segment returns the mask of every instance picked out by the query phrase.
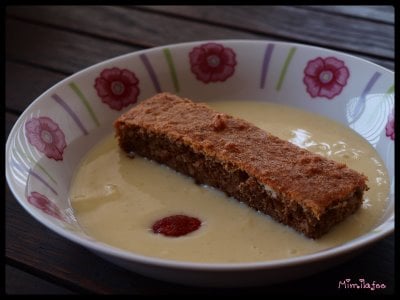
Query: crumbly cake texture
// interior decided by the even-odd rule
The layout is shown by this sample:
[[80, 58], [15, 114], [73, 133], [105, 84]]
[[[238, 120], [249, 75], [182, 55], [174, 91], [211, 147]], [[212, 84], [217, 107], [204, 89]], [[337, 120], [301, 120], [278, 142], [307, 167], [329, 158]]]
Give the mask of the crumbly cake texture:
[[254, 208], [291, 227], [311, 238], [319, 238], [332, 227], [356, 211], [362, 204], [363, 192], [368, 189], [365, 176], [349, 168], [345, 165], [325, 158], [281, 139], [261, 129], [242, 119], [218, 112], [205, 105], [168, 93], [160, 93], [142, 102], [118, 118], [114, 124], [120, 147], [129, 154], [135, 153], [166, 165], [182, 173], [193, 177], [197, 183], [213, 186]]

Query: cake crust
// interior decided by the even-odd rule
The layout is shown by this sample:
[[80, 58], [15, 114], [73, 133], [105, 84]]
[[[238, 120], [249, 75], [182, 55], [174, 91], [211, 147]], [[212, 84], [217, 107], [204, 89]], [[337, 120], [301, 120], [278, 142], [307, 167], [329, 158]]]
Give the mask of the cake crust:
[[254, 208], [272, 216], [276, 220], [290, 226], [312, 238], [320, 237], [334, 225], [356, 211], [361, 205], [363, 192], [368, 189], [365, 176], [349, 168], [345, 165], [325, 158], [281, 139], [265, 131], [242, 119], [218, 112], [205, 105], [167, 93], [160, 93], [142, 102], [118, 118], [114, 124], [120, 147], [127, 153], [133, 152], [165, 164], [180, 172], [193, 177], [198, 182], [212, 185]]

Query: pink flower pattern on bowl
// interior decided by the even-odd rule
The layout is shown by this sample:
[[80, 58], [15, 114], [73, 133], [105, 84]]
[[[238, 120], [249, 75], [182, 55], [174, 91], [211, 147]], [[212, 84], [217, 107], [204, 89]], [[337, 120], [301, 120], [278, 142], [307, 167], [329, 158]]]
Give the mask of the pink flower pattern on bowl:
[[222, 82], [224, 81], [234, 74], [236, 64], [237, 64], [235, 52], [230, 48], [225, 47], [220, 44], [214, 43], [206, 43], [198, 47], [194, 47], [189, 54], [191, 70], [196, 76], [197, 79], [205, 83], [221, 81]]
[[395, 126], [394, 111], [393, 111], [389, 114], [388, 119], [388, 121], [385, 127], [386, 132], [386, 136], [393, 140], [395, 139]]
[[57, 206], [52, 202], [45, 196], [37, 192], [32, 192], [28, 198], [27, 197], [28, 202], [45, 213], [58, 219], [64, 221], [66, 221], [64, 217]]
[[56, 161], [63, 160], [63, 152], [67, 145], [66, 143], [65, 136], [63, 132], [58, 125], [58, 124], [48, 117], [42, 117], [36, 118], [34, 117], [25, 123], [25, 134], [30, 144], [36, 147], [39, 151], [43, 153], [49, 158], [55, 159]]
[[323, 97], [331, 99], [340, 94], [347, 83], [350, 74], [349, 70], [345, 65], [343, 61], [333, 57], [328, 57], [324, 59], [320, 57], [318, 57], [313, 60], [308, 61], [306, 68], [304, 70], [304, 76], [303, 81], [306, 86], [308, 92], [313, 98], [318, 97]]
[[110, 69], [105, 69], [101, 72], [99, 77], [96, 78], [94, 86], [97, 91], [98, 96], [101, 98], [102, 102], [106, 103], [109, 107], [115, 110], [120, 110], [128, 105], [136, 103], [140, 90], [138, 86], [139, 81], [134, 73], [126, 69], [121, 69], [114, 67]]

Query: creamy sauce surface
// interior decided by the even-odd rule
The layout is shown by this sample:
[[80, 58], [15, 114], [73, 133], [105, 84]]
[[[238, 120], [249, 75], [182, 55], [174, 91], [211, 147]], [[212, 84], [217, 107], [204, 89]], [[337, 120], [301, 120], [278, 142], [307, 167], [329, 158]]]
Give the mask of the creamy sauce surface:
[[[223, 101], [207, 103], [215, 109], [247, 120], [259, 127], [281, 138], [331, 159], [344, 163], [367, 176], [370, 190], [365, 193], [363, 205], [356, 213], [337, 225], [328, 233], [318, 240], [309, 239], [287, 226], [278, 223], [269, 217], [252, 209], [232, 198], [213, 188], [196, 185], [192, 179], [163, 166], [138, 156], [133, 159], [128, 158], [124, 152], [120, 150], [113, 135], [111, 135], [94, 147], [83, 160], [74, 177], [70, 193], [70, 197], [76, 218], [87, 234], [102, 242], [143, 255], [183, 261], [206, 262], [243, 262], [282, 259], [317, 252], [346, 242], [371, 230], [379, 221], [386, 207], [389, 190], [389, 180], [384, 164], [370, 144], [348, 128], [329, 119], [289, 107], [270, 103], [262, 103], [247, 101]], [[166, 237], [152, 232], [151, 227], [154, 222], [164, 217], [176, 214], [184, 214], [199, 218], [202, 222], [201, 228], [183, 237]]]

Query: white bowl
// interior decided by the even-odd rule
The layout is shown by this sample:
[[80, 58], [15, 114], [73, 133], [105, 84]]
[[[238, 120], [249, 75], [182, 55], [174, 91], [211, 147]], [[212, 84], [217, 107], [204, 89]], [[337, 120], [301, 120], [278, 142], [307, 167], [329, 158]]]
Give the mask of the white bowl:
[[[6, 178], [15, 197], [28, 213], [47, 227], [66, 238], [84, 246], [106, 259], [135, 272], [159, 279], [185, 284], [211, 286], [240, 286], [266, 284], [297, 278], [311, 274], [343, 261], [356, 254], [361, 250], [393, 232], [394, 228], [394, 127], [394, 73], [368, 61], [338, 52], [299, 44], [265, 41], [235, 40], [218, 40], [187, 43], [164, 46], [125, 55], [97, 64], [75, 74], [55, 85], [35, 100], [18, 119], [9, 136], [6, 146]], [[112, 123], [120, 114], [142, 100], [161, 91], [169, 91], [189, 98], [210, 101], [221, 99], [249, 99], [259, 101], [271, 101], [296, 107], [326, 116], [348, 126], [366, 139], [377, 151], [386, 165], [391, 182], [389, 205], [379, 224], [368, 233], [342, 245], [312, 254], [283, 260], [248, 263], [202, 263], [182, 262], [148, 257], [125, 251], [97, 241], [86, 234], [75, 220], [68, 194], [73, 173], [83, 155], [101, 138], [112, 132]], [[118, 93], [118, 85], [113, 91], [105, 89], [103, 85], [110, 76], [117, 76], [131, 91], [130, 97], [124, 102], [112, 93]], [[219, 72], [209, 73], [202, 72], [197, 66], [206, 63], [199, 54], [207, 49], [215, 54], [213, 58], [223, 64]], [[316, 76], [320, 66], [337, 80], [328, 88], [323, 87], [321, 81], [325, 78]]]

